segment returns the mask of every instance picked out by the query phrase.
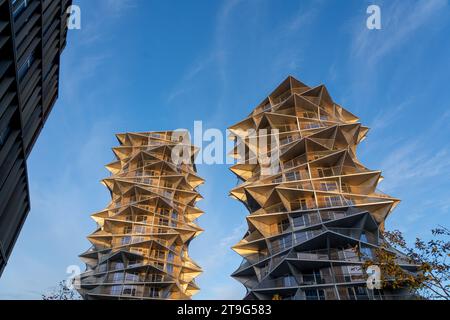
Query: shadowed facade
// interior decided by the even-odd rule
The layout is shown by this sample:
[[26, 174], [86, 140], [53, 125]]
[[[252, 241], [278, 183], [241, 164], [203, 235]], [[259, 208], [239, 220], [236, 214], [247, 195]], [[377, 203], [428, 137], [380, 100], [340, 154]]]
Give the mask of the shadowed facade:
[[[197, 175], [194, 159], [199, 150], [190, 144], [187, 131], [168, 132], [129, 133], [116, 135], [121, 145], [112, 149], [118, 159], [105, 167], [111, 172], [111, 176], [103, 180], [103, 184], [110, 190], [112, 199], [107, 208], [92, 215], [98, 226], [97, 230], [87, 238], [93, 246], [79, 257], [86, 263], [86, 272], [81, 275], [81, 287], [79, 291], [85, 299], [190, 299], [199, 289], [194, 280], [201, 272], [201, 268], [188, 256], [188, 247], [191, 240], [203, 231], [196, 224], [196, 219], [204, 213], [196, 206], [196, 202], [202, 198], [196, 188], [205, 181]], [[183, 155], [187, 160], [179, 164], [171, 154]]]
[[28, 180], [27, 160], [58, 98], [60, 74], [60, 56], [66, 46], [68, 10], [73, 0], [0, 0], [0, 277], [5, 268], [31, 207]]
[[[363, 263], [374, 258], [375, 251], [384, 241], [380, 233], [383, 229], [385, 220], [400, 201], [379, 191], [376, 186], [382, 178], [381, 171], [368, 169], [356, 157], [357, 146], [366, 136], [369, 129], [361, 125], [358, 118], [334, 102], [324, 85], [312, 88], [292, 77], [288, 78], [245, 119], [230, 128], [231, 137], [235, 139], [236, 145], [232, 155], [241, 160], [230, 169], [243, 182], [231, 191], [231, 196], [243, 203], [250, 213], [247, 217], [248, 230], [244, 238], [232, 248], [245, 259], [232, 276], [247, 288], [246, 299], [340, 300], [379, 299], [401, 299], [410, 297], [408, 291], [403, 289], [368, 290], [366, 285], [367, 277], [362, 267]], [[261, 149], [250, 137], [249, 130], [263, 130], [267, 130], [268, 137], [277, 136], [276, 143], [269, 142], [268, 155], [276, 157], [275, 170], [267, 172], [267, 164], [261, 160]], [[405, 256], [391, 249], [398, 256], [398, 262], [407, 270], [414, 271]]]

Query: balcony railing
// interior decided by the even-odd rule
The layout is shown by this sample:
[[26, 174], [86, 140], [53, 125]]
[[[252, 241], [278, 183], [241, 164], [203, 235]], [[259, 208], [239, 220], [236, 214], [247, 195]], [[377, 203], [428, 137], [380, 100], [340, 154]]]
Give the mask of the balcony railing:
[[335, 275], [327, 274], [301, 274], [295, 277], [292, 276], [288, 277], [283, 277], [276, 279], [265, 279], [254, 289], [279, 288], [294, 287], [311, 286], [328, 284], [341, 283], [357, 283], [366, 281], [368, 276], [362, 273], [360, 274], [333, 274]]
[[285, 170], [299, 166], [307, 163], [307, 159], [306, 155], [302, 155], [302, 156], [296, 158], [285, 162], [283, 163], [283, 167]]

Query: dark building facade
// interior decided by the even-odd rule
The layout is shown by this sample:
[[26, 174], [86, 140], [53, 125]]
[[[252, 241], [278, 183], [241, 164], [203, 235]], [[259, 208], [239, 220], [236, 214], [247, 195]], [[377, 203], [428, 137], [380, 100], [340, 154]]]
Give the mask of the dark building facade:
[[30, 209], [30, 201], [28, 185], [26, 160], [58, 97], [60, 55], [66, 44], [68, 9], [72, 2], [71, 0], [0, 0], [0, 275], [2, 274], [22, 226]]

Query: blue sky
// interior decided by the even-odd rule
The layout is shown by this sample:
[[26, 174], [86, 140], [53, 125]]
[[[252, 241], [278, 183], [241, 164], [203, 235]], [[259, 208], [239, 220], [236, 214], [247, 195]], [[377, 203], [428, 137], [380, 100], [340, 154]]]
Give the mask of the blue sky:
[[[99, 182], [108, 174], [103, 165], [114, 159], [110, 147], [116, 145], [115, 132], [192, 128], [195, 120], [202, 120], [205, 128], [218, 128], [222, 130], [242, 119], [289, 74], [312, 86], [325, 84], [336, 101], [361, 118], [362, 123], [373, 128], [359, 150], [359, 158], [370, 168], [383, 170], [385, 178], [380, 189], [404, 200], [387, 222], [387, 229], [401, 229], [410, 241], [417, 236], [428, 237], [430, 229], [440, 224], [449, 226], [450, 191], [450, 110], [450, 58], [450, 6], [447, 0], [428, 0], [370, 1], [354, 0], [304, 1], [232, 0], [228, 1], [74, 0], [82, 9], [82, 29], [70, 32], [67, 50], [63, 53], [60, 97], [29, 159], [29, 171], [32, 208], [0, 283], [0, 299], [35, 299], [66, 277], [66, 266], [82, 263], [77, 256], [90, 246], [85, 237], [96, 227], [89, 215], [107, 206], [110, 194]], [[195, 299], [226, 299], [244, 297], [244, 288], [229, 276], [240, 265], [240, 257], [229, 248], [245, 233], [246, 208], [226, 195], [238, 182], [226, 165], [202, 166], [197, 169], [207, 182], [200, 190], [205, 198], [199, 205], [206, 213], [199, 221], [205, 232], [191, 244], [191, 256], [206, 270], [198, 281], [202, 289]], [[366, 29], [366, 10], [369, 4], [379, 4], [382, 14], [382, 30]]]

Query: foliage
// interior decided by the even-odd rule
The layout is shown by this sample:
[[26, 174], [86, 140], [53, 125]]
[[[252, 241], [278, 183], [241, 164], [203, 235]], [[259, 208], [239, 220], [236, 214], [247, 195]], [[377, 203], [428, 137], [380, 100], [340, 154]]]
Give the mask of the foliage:
[[70, 286], [68, 285], [66, 281], [61, 281], [56, 288], [53, 288], [51, 292], [42, 295], [42, 299], [45, 300], [82, 300], [81, 296], [79, 295], [77, 291]]
[[[383, 232], [384, 241], [380, 248], [375, 250], [374, 257], [366, 261], [364, 266], [366, 268], [371, 265], [379, 265], [381, 272], [383, 286], [395, 288], [405, 287], [409, 288], [416, 294], [426, 299], [433, 299], [450, 300], [450, 266], [447, 260], [450, 255], [450, 229], [441, 226], [431, 231], [433, 236], [428, 242], [417, 237], [413, 247], [408, 246], [401, 232], [397, 230]], [[406, 264], [413, 265], [413, 268], [405, 268]]]

